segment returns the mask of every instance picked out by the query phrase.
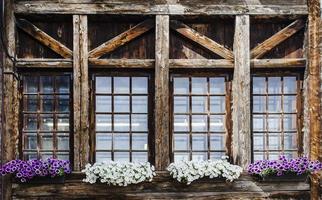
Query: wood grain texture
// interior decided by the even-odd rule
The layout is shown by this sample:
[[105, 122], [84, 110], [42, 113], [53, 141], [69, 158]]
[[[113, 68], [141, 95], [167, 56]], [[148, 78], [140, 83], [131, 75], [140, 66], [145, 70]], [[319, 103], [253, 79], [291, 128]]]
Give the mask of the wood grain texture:
[[240, 165], [245, 169], [251, 161], [251, 141], [250, 110], [251, 110], [250, 103], [250, 53], [249, 49], [250, 45], [250, 34], [249, 29], [250, 23], [249, 16], [245, 15], [236, 16], [235, 28], [234, 47], [235, 66], [232, 90], [233, 102], [233, 109], [232, 116], [233, 126], [232, 147], [233, 159], [235, 163]]
[[278, 45], [284, 41], [289, 38], [300, 30], [305, 26], [305, 21], [301, 19], [295, 21], [288, 26], [283, 29], [272, 36], [263, 42], [261, 43], [251, 50], [251, 58], [259, 58], [266, 54], [266, 53], [270, 51]]
[[74, 116], [74, 170], [78, 171], [84, 168], [84, 167], [89, 161], [89, 102], [88, 61], [88, 48], [87, 25], [87, 16], [81, 15], [73, 15], [74, 37], [74, 47], [73, 68], [74, 82], [73, 86]]
[[170, 68], [174, 69], [179, 68], [192, 68], [190, 69], [197, 68], [232, 68], [230, 69], [234, 68], [234, 64], [233, 61], [228, 60], [224, 59], [170, 59]]
[[104, 54], [108, 53], [125, 44], [136, 38], [141, 35], [153, 28], [154, 24], [153, 20], [151, 19], [147, 19], [126, 31], [106, 42], [94, 49], [89, 52], [89, 57], [92, 58], [98, 58], [102, 56]]
[[169, 108], [169, 16], [165, 15], [156, 15], [156, 23], [155, 56], [155, 110], [154, 114], [155, 126], [155, 166], [157, 170], [165, 170], [170, 163], [170, 159], [169, 148], [164, 147], [169, 147], [170, 143], [169, 138], [169, 122], [170, 124], [169, 115], [170, 117]]
[[296, 58], [292, 59], [252, 59], [251, 62], [251, 68], [305, 68], [306, 63], [306, 59], [302, 58]]
[[202, 46], [207, 49], [217, 54], [223, 58], [230, 60], [233, 60], [234, 56], [232, 51], [226, 48], [220, 44], [209, 38], [204, 35], [201, 34], [196, 31], [183, 23], [180, 22], [176, 20], [171, 20], [170, 25], [171, 28], [177, 32]]
[[142, 69], [147, 68], [154, 69], [154, 59], [96, 59], [90, 58], [89, 61], [91, 68], [138, 68]]
[[72, 60], [70, 59], [44, 59], [40, 58], [42, 59], [17, 59], [16, 67], [19, 68], [60, 68], [58, 69], [67, 68], [71, 68], [73, 67]]
[[48, 47], [55, 52], [60, 55], [64, 58], [72, 58], [72, 51], [64, 45], [59, 42], [44, 32], [28, 21], [24, 19], [18, 19], [16, 23], [18, 27], [27, 33], [40, 42], [44, 45]]

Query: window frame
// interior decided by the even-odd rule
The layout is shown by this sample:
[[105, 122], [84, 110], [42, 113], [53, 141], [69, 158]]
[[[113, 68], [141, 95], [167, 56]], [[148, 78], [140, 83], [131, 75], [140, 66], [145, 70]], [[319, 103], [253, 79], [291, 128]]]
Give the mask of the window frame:
[[[169, 125], [170, 131], [169, 142], [170, 162], [174, 162], [174, 117], [174, 85], [173, 81], [174, 77], [185, 77], [194, 78], [205, 77], [209, 78], [224, 77], [225, 79], [225, 130], [223, 131], [225, 136], [225, 143], [224, 154], [228, 156], [230, 161], [232, 158], [232, 149], [231, 145], [232, 139], [232, 81], [233, 73], [228, 70], [224, 70], [223, 72], [214, 70], [199, 70], [197, 71], [189, 69], [183, 70], [176, 70], [170, 71], [169, 75], [170, 79], [169, 84], [169, 106], [170, 104], [169, 113], [170, 113], [169, 120]], [[208, 149], [202, 152], [207, 152], [207, 160], [209, 157], [211, 152], [219, 152], [219, 150], [209, 150], [210, 142], [210, 138], [209, 140], [211, 130], [207, 129], [207, 143]], [[190, 146], [189, 150], [184, 152], [189, 152], [189, 160], [191, 160], [192, 152], [194, 152], [192, 149], [192, 142], [191, 138], [192, 134], [190, 134], [192, 132], [191, 127], [191, 120], [189, 120], [190, 132], [189, 130], [189, 146]], [[190, 90], [191, 90], [191, 83], [189, 79], [189, 91], [188, 98], [192, 97]], [[189, 99], [189, 109], [190, 109], [189, 113], [191, 113], [191, 102]], [[210, 103], [209, 100], [207, 103], [209, 108]], [[207, 93], [205, 96], [212, 96]], [[209, 119], [207, 125], [209, 128]], [[210, 114], [208, 112], [207, 116]], [[188, 117], [191, 118], [191, 115]], [[198, 150], [195, 152], [199, 152]]]
[[[282, 71], [280, 67], [277, 71], [273, 72], [266, 70], [258, 70], [252, 71], [250, 77], [251, 77], [250, 86], [250, 109], [251, 117], [250, 115], [251, 121], [251, 161], [254, 162], [254, 141], [253, 118], [253, 77], [263, 77], [267, 80], [265, 82], [265, 86], [268, 90], [267, 83], [268, 85], [267, 78], [270, 77], [296, 77], [297, 86], [296, 93], [296, 111], [297, 109], [296, 118], [296, 124], [297, 146], [297, 156], [303, 156], [303, 152], [304, 152], [303, 148], [304, 143], [303, 138], [304, 133], [302, 129], [303, 129], [303, 121], [304, 123], [303, 116], [304, 112], [303, 101], [303, 90], [304, 74], [303, 70], [299, 69], [291, 70], [293, 71], [287, 70]], [[255, 93], [255, 96], [262, 96], [269, 97], [267, 90], [266, 89], [265, 94], [260, 95]], [[269, 150], [263, 148], [262, 152], [265, 154], [269, 152]], [[260, 112], [266, 115], [270, 114], [266, 107], [266, 112]], [[281, 113], [278, 115], [284, 115], [284, 109], [281, 108]], [[280, 96], [285, 96], [284, 92], [280, 92]], [[263, 132], [262, 130], [263, 134], [267, 134], [267, 130]], [[284, 134], [284, 129], [279, 132]], [[280, 150], [274, 150], [274, 152], [280, 152]], [[281, 151], [284, 152], [284, 149]], [[273, 96], [275, 95], [277, 94], [273, 94]], [[288, 96], [288, 94], [285, 95]]]
[[[111, 69], [107, 70], [92, 70], [89, 75], [90, 81], [90, 118], [90, 157], [89, 159], [91, 163], [96, 163], [96, 129], [95, 125], [96, 121], [95, 117], [96, 113], [96, 90], [95, 77], [138, 77], [143, 76], [148, 77], [148, 91], [146, 95], [148, 98], [148, 113], [147, 111], [148, 119], [148, 151], [147, 149], [148, 157], [148, 162], [154, 165], [156, 159], [155, 156], [155, 137], [154, 114], [154, 101], [155, 95], [154, 88], [155, 90], [154, 84], [155, 86], [154, 79], [154, 72], [149, 70], [141, 71], [143, 70], [133, 70]], [[131, 161], [131, 148], [127, 151], [130, 153], [129, 157]], [[115, 93], [110, 92], [109, 96], [113, 97]], [[131, 137], [130, 133], [130, 147], [132, 143]], [[130, 92], [125, 95], [131, 96]], [[111, 149], [110, 152], [116, 151]], [[122, 152], [121, 150], [117, 150], [118, 152]], [[111, 111], [111, 113], [115, 113]]]

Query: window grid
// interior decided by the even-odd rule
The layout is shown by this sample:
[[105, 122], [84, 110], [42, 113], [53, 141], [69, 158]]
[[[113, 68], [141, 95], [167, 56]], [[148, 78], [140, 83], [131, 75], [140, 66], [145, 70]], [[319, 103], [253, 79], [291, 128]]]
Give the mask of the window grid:
[[[26, 160], [31, 159], [44, 159], [51, 157], [68, 160], [70, 155], [70, 135], [72, 124], [71, 126], [70, 107], [71, 103], [70, 92], [70, 83], [71, 75], [24, 75], [21, 83], [22, 91], [22, 97], [21, 144], [22, 147], [20, 153], [21, 157]], [[46, 91], [46, 77], [49, 81], [49, 91]], [[35, 87], [32, 92], [28, 91], [30, 85]], [[59, 91], [59, 89], [66, 90], [64, 91]], [[58, 81], [62, 81], [60, 85]], [[59, 107], [62, 106], [63, 110]]]

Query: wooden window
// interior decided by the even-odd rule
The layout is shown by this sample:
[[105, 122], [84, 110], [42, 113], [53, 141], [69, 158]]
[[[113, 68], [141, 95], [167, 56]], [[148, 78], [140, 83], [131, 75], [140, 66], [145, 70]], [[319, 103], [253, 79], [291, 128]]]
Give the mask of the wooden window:
[[266, 76], [258, 76], [256, 75], [252, 77], [252, 112], [253, 158], [254, 160], [269, 159], [277, 159], [279, 155], [283, 154], [289, 157], [297, 157], [299, 152], [298, 151], [300, 143], [299, 139], [301, 131], [300, 123], [301, 103], [301, 97], [300, 93], [301, 87], [301, 81], [299, 75], [273, 76], [274, 75]]
[[227, 153], [228, 144], [227, 146], [225, 141], [230, 140], [228, 135], [230, 119], [229, 83], [228, 76], [206, 76], [182, 75], [174, 74], [171, 81], [172, 83], [172, 140], [172, 161], [187, 160], [203, 160], [220, 158]]
[[24, 74], [22, 80], [22, 96], [21, 145], [21, 154], [24, 159], [44, 159], [51, 157], [68, 160], [70, 155], [70, 134], [72, 129], [71, 104], [71, 83], [71, 76], [66, 74], [53, 75], [33, 74]]
[[95, 137], [94, 141], [95, 157], [96, 162], [112, 160], [117, 161], [148, 161], [153, 162], [153, 152], [150, 151], [152, 144], [148, 141], [153, 141], [152, 132], [153, 134], [152, 126], [153, 122], [152, 105], [151, 101], [153, 97], [151, 90], [151, 77], [147, 74], [119, 74], [100, 75], [94, 75], [94, 84], [95, 124]]

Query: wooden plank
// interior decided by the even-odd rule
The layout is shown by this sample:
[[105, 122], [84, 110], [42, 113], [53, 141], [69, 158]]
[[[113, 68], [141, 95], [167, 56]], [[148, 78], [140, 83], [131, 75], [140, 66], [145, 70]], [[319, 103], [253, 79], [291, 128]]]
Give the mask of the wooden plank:
[[237, 5], [234, 3], [230, 3], [224, 4], [222, 0], [216, 4], [201, 2], [203, 3], [191, 2], [193, 3], [159, 4], [148, 1], [131, 2], [131, 5], [127, 2], [115, 1], [96, 3], [91, 2], [87, 4], [77, 3], [72, 4], [59, 2], [55, 3], [48, 1], [19, 1], [14, 6], [15, 13], [26, 14], [104, 14], [136, 14], [155, 15], [159, 14], [172, 15], [236, 15], [240, 14], [259, 15], [308, 15], [307, 6], [302, 4], [285, 5], [271, 4], [253, 5], [242, 3]]
[[156, 15], [156, 26], [155, 55], [155, 117], [155, 166], [157, 170], [165, 170], [170, 163], [169, 146], [169, 122], [170, 124], [169, 115], [169, 16], [165, 15]]
[[72, 60], [70, 59], [17, 59], [16, 66], [16, 67], [21, 68], [60, 68], [58, 69], [65, 68], [72, 68]]
[[[3, 124], [1, 141], [2, 143], [2, 160], [4, 163], [17, 158], [18, 154], [19, 130], [19, 109], [18, 81], [13, 74], [15, 71], [13, 63], [11, 59], [5, 54], [3, 56], [3, 102], [2, 119], [1, 123]], [[12, 57], [15, 57], [16, 42], [15, 41], [15, 26], [13, 8], [14, 0], [9, 0], [4, 2], [4, 39], [8, 54]], [[2, 180], [3, 187], [1, 192], [3, 200], [7, 200], [11, 199], [12, 189], [12, 180], [10, 176], [5, 176]]]
[[28, 21], [24, 19], [17, 19], [16, 22], [17, 26], [21, 29], [40, 42], [44, 45], [48, 47], [55, 52], [65, 58], [72, 58], [72, 51], [64, 45], [47, 34], [34, 25]]
[[233, 158], [234, 162], [245, 168], [251, 163], [251, 141], [250, 112], [251, 108], [250, 107], [250, 53], [249, 49], [250, 45], [250, 21], [248, 15], [240, 15], [236, 17], [235, 27], [234, 46], [234, 50], [235, 64], [233, 84], [232, 90], [233, 102], [233, 111], [232, 115], [233, 127], [233, 143], [232, 148]]
[[297, 19], [299, 20], [296, 20], [292, 23], [272, 36], [261, 43], [251, 50], [251, 58], [260, 58], [278, 45], [284, 41], [289, 38], [300, 30], [305, 26], [305, 21], [301, 19]]
[[90, 67], [93, 68], [141, 68], [139, 69], [146, 68], [154, 68], [154, 59], [96, 59], [90, 58], [89, 61], [92, 66]]
[[83, 15], [73, 15], [74, 39], [73, 43], [74, 49], [73, 63], [74, 79], [73, 89], [74, 113], [74, 170], [78, 171], [84, 168], [89, 161], [89, 106], [88, 65], [88, 51], [87, 20], [87, 16]]
[[[307, 64], [308, 72], [308, 105], [306, 105], [310, 108], [308, 111], [309, 124], [310, 142], [310, 160], [318, 160], [320, 155], [320, 139], [321, 117], [321, 96], [320, 92], [321, 82], [320, 72], [321, 74], [320, 61], [320, 51], [319, 47], [320, 41], [319, 33], [320, 17], [320, 12], [321, 12], [319, 0], [308, 0], [308, 7], [309, 11], [308, 20], [308, 60]], [[319, 179], [317, 174], [311, 175], [311, 199], [319, 199]]]
[[195, 42], [207, 49], [220, 56], [224, 58], [229, 60], [233, 60], [234, 57], [233, 52], [226, 48], [224, 46], [201, 34], [196, 31], [183, 23], [180, 22], [176, 20], [171, 20], [170, 23], [170, 27], [182, 35]]
[[224, 59], [170, 59], [170, 68], [213, 68], [233, 68], [234, 66], [234, 65], [233, 61], [228, 60]]
[[296, 58], [294, 59], [252, 59], [251, 62], [251, 67], [254, 68], [305, 68], [306, 63], [306, 59], [300, 58]]
[[152, 19], [148, 19], [144, 21], [131, 28], [128, 30], [113, 38], [99, 46], [89, 52], [89, 57], [92, 58], [98, 58], [103, 55], [110, 52], [123, 45], [138, 37], [151, 29], [154, 25], [154, 21]]

